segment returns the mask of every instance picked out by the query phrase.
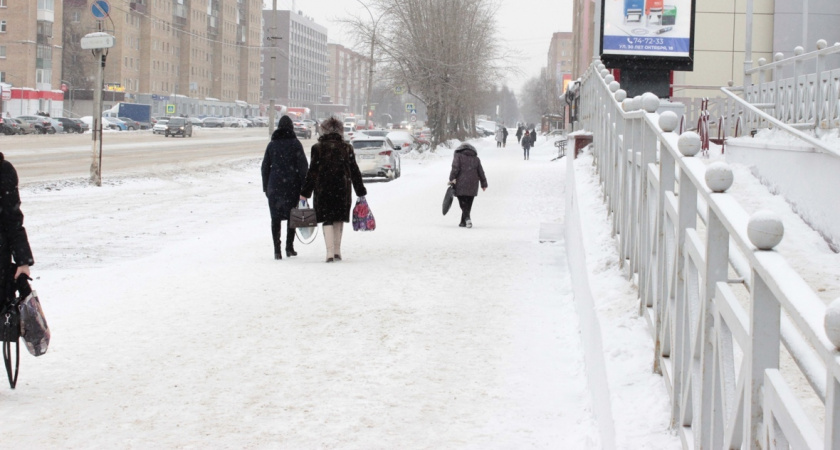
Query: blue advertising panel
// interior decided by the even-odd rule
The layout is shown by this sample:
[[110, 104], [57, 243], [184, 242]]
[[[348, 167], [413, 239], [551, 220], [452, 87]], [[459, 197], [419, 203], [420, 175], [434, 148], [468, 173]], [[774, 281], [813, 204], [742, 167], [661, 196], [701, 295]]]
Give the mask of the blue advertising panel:
[[695, 0], [602, 0], [601, 59], [608, 67], [625, 67], [629, 64], [643, 64], [647, 67], [674, 70], [693, 70], [693, 49]]

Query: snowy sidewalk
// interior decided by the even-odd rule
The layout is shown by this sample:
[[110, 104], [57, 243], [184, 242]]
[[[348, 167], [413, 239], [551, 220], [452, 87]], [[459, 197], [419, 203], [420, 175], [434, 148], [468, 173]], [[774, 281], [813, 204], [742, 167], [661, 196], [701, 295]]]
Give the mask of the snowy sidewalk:
[[[71, 184], [23, 188], [23, 208], [37, 263], [33, 271], [54, 334], [49, 354], [37, 359], [24, 354], [17, 391], [0, 388], [2, 427], [19, 447], [83, 448], [92, 447], [145, 448], [599, 448], [599, 437], [592, 413], [564, 245], [537, 242], [540, 222], [562, 222], [565, 160], [550, 162], [556, 151], [549, 143], [531, 151], [531, 161], [523, 161], [520, 148], [510, 138], [508, 148], [497, 150], [489, 139], [477, 144], [490, 186], [475, 199], [472, 229], [458, 228], [458, 205], [445, 217], [439, 213], [452, 153], [403, 161], [403, 177], [391, 183], [368, 182], [368, 199], [378, 224], [374, 233], [345, 232], [342, 263], [325, 264], [322, 237], [308, 247], [297, 243], [298, 257], [273, 261], [267, 211], [258, 176], [260, 148], [254, 158], [233, 168], [169, 174], [159, 179], [120, 179], [99, 189]], [[620, 448], [665, 448], [676, 441], [666, 433], [667, 417], [649, 420], [662, 412], [633, 410], [615, 412], [617, 422], [632, 416], [632, 423], [616, 424]], [[621, 388], [632, 379], [658, 380], [647, 372], [634, 378], [615, 373], [610, 392], [622, 407], [622, 396], [650, 395], [661, 404], [664, 388], [646, 394]], [[605, 328], [605, 351], [620, 361], [629, 354], [616, 347], [626, 336]], [[621, 278], [610, 272], [592, 283], [615, 287]], [[626, 426], [654, 422], [630, 432]]]

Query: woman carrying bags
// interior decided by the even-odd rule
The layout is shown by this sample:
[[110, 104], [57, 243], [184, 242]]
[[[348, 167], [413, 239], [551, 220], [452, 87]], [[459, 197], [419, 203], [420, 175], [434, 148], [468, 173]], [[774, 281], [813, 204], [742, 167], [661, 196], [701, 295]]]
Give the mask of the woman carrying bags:
[[454, 153], [451, 171], [449, 177], [449, 183], [454, 185], [455, 195], [458, 199], [459, 205], [462, 211], [461, 220], [458, 227], [473, 228], [470, 214], [474, 198], [478, 195], [479, 184], [484, 191], [488, 186], [487, 180], [482, 166], [476, 150], [472, 145], [465, 143], [458, 147]]
[[307, 162], [303, 148], [294, 131], [293, 121], [285, 115], [280, 118], [278, 127], [271, 136], [271, 141], [267, 147], [261, 167], [263, 190], [268, 199], [271, 217], [271, 228], [275, 260], [282, 260], [281, 245], [281, 221], [287, 221], [286, 244], [285, 248], [287, 257], [298, 255], [293, 246], [295, 233], [289, 221], [290, 210], [296, 206], [299, 193], [307, 172]]
[[343, 140], [344, 125], [340, 120], [332, 117], [325, 120], [320, 124], [321, 134], [317, 142], [312, 148], [310, 166], [303, 186], [300, 192], [300, 200], [305, 200], [314, 194], [313, 203], [318, 223], [324, 223], [322, 228], [326, 246], [326, 262], [342, 261], [341, 242], [344, 222], [350, 222], [350, 216], [352, 196], [351, 185], [357, 197], [365, 197], [366, 189], [363, 183], [361, 173], [356, 162], [353, 147]]

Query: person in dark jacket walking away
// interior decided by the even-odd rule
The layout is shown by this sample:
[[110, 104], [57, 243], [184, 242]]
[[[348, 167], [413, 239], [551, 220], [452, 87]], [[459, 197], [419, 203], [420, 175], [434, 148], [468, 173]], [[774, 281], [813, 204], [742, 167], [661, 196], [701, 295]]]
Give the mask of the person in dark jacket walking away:
[[471, 144], [462, 144], [454, 153], [453, 161], [451, 171], [449, 177], [449, 183], [454, 185], [455, 189], [455, 194], [458, 199], [462, 213], [459, 227], [472, 228], [471, 215], [471, 210], [474, 199], [477, 196], [479, 184], [484, 191], [488, 186], [485, 174], [476, 150]]
[[[24, 217], [20, 207], [20, 199], [18, 187], [18, 176], [16, 170], [10, 162], [6, 161], [2, 153], [0, 153], [0, 275], [0, 292], [4, 293], [0, 300], [0, 312], [5, 306], [6, 287], [23, 275], [30, 277], [30, 266], [34, 265], [34, 260], [26, 231], [23, 225]], [[8, 279], [6, 274], [10, 274], [13, 267], [15, 267], [13, 279]]]
[[503, 135], [502, 147], [506, 147], [506, 141], [509, 134], [509, 133], [506, 127], [504, 126], [502, 127]]
[[296, 256], [298, 252], [294, 251], [294, 231], [289, 220], [291, 211], [297, 204], [301, 187], [306, 177], [308, 164], [303, 148], [294, 131], [292, 119], [285, 115], [280, 118], [278, 127], [271, 136], [271, 141], [267, 146], [261, 168], [263, 190], [268, 199], [271, 218], [271, 229], [275, 259], [282, 259], [281, 246], [281, 221], [287, 221], [286, 234], [286, 244], [285, 248], [287, 257]]
[[521, 138], [523, 134], [523, 127], [522, 125], [518, 125], [516, 135], [518, 144], [519, 143], [521, 142]]
[[529, 152], [532, 143], [529, 131], [525, 130], [524, 134], [521, 140], [521, 144], [523, 151], [524, 160], [529, 160]]
[[351, 185], [357, 196], [363, 198], [366, 194], [366, 189], [363, 183], [361, 173], [356, 162], [353, 147], [343, 139], [344, 124], [332, 116], [321, 123], [321, 135], [311, 150], [311, 158], [309, 170], [300, 194], [300, 199], [307, 199], [314, 193], [313, 201], [317, 220], [321, 223], [326, 246], [326, 262], [342, 261], [341, 242], [344, 223], [350, 221], [351, 202], [352, 198]]

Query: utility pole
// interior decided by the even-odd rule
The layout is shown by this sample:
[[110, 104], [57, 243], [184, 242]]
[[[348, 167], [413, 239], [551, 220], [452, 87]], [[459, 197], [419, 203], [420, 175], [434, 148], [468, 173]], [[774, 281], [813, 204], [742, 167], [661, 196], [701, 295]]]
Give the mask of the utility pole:
[[376, 30], [378, 23], [374, 18], [369, 8], [361, 0], [357, 0], [367, 11], [371, 18], [371, 24], [372, 28], [371, 35], [370, 50], [369, 73], [367, 90], [366, 95], [366, 107], [365, 114], [366, 126], [369, 126], [372, 118], [371, 98], [372, 88], [372, 83], [374, 71], [374, 55], [376, 36]]
[[272, 34], [268, 39], [272, 40], [273, 51], [270, 60], [270, 84], [271, 96], [269, 104], [269, 125], [268, 129], [270, 138], [275, 129], [276, 117], [276, 108], [277, 86], [276, 80], [278, 47], [277, 42], [279, 38], [277, 35], [279, 28], [279, 22], [277, 10], [277, 0], [272, 1], [273, 10], [274, 26]]

